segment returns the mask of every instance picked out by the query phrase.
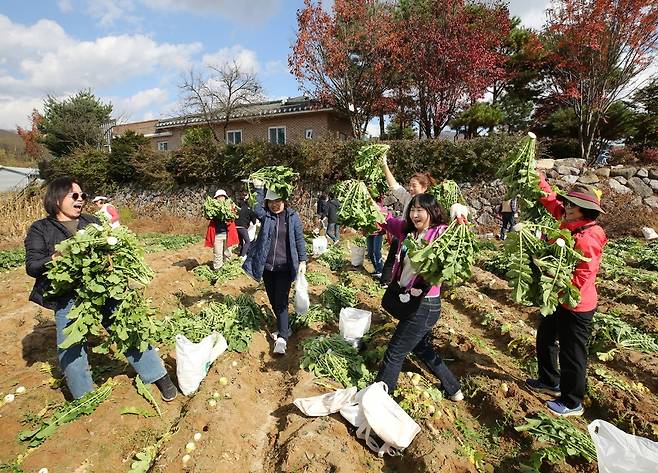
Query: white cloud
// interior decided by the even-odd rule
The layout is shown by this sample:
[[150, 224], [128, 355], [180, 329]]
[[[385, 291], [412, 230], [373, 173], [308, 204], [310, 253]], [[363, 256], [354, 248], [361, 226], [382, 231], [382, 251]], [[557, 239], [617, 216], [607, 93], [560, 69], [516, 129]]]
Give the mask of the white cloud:
[[[201, 50], [201, 43], [178, 44], [160, 43], [145, 35], [103, 36], [91, 41], [80, 41], [70, 36], [55, 21], [41, 20], [31, 25], [14, 23], [5, 16], [0, 15], [0, 59], [0, 126], [12, 128], [18, 123], [24, 125], [31, 110], [36, 105], [40, 105], [46, 95], [63, 98], [85, 88], [96, 90], [106, 87], [116, 87], [135, 79], [157, 73], [157, 80], [161, 81], [191, 67], [195, 57]], [[159, 88], [152, 88], [130, 98], [137, 103], [166, 99]]]
[[92, 0], [88, 2], [87, 9], [88, 14], [97, 21], [100, 26], [107, 27], [111, 26], [118, 20], [124, 18], [129, 17], [134, 8], [134, 3], [130, 0]]
[[202, 57], [202, 64], [205, 66], [220, 66], [227, 63], [231, 63], [235, 61], [244, 72], [258, 73], [261, 69], [261, 67], [256, 54], [255, 51], [245, 48], [238, 44], [230, 47], [225, 47], [214, 53], [206, 54]]
[[113, 116], [129, 120], [138, 119], [144, 119], [139, 117], [155, 115], [154, 108], [159, 109], [169, 98], [169, 93], [163, 89], [157, 87], [141, 91], [129, 97], [109, 98], [103, 101], [110, 101], [113, 105]]
[[520, 18], [524, 26], [540, 30], [545, 20], [545, 12], [551, 2], [548, 0], [509, 0], [509, 9], [511, 14]]
[[30, 121], [29, 115], [33, 109], [42, 110], [42, 98], [28, 98], [0, 97], [0, 129], [15, 130], [17, 125], [28, 128]]
[[72, 0], [57, 0], [57, 4], [59, 8], [62, 12], [69, 12], [73, 10]]
[[200, 14], [216, 14], [245, 23], [254, 23], [261, 24], [265, 22], [278, 11], [282, 3], [282, 0], [251, 0], [247, 1], [225, 0], [141, 0], [145, 5], [150, 8], [162, 10], [185, 11]]

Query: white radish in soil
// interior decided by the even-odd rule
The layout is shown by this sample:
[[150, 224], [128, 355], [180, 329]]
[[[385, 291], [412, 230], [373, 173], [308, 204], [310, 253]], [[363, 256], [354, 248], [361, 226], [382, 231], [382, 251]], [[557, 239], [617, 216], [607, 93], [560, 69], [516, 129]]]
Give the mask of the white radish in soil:
[[209, 406], [211, 407], [215, 407], [217, 403], [218, 402], [214, 399], [210, 399], [208, 402]]
[[13, 402], [15, 398], [16, 397], [12, 394], [7, 394], [4, 398], [4, 402], [7, 403]]
[[220, 385], [225, 386], [227, 385], [229, 381], [228, 380], [226, 377], [221, 377], [219, 380]]
[[40, 473], [49, 473], [49, 472], [48, 468], [42, 468], [37, 472]]
[[189, 454], [187, 454], [182, 457], [182, 462], [184, 465], [188, 463], [190, 461], [191, 457]]
[[26, 392], [26, 388], [24, 386], [20, 386], [15, 390], [16, 394], [24, 394]]
[[196, 448], [196, 444], [193, 442], [188, 442], [185, 447], [187, 452], [189, 453], [194, 451]]
[[194, 437], [193, 437], [196, 442], [200, 441], [202, 437], [202, 434], [199, 432], [198, 432], [194, 434]]
[[237, 367], [238, 363], [237, 361], [233, 361], [232, 363], [232, 367]]

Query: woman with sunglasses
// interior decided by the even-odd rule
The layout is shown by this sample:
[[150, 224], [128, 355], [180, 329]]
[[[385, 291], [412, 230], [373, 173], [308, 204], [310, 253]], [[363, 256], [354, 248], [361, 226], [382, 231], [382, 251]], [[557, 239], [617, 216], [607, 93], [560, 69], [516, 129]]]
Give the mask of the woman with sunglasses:
[[[29, 297], [30, 301], [55, 312], [57, 346], [65, 340], [64, 330], [71, 321], [67, 317], [75, 302], [73, 295], [67, 296], [49, 297], [45, 295], [50, 286], [46, 273], [48, 269], [47, 264], [59, 256], [55, 249], [56, 245], [90, 224], [100, 224], [99, 218], [82, 212], [87, 197], [75, 180], [69, 177], [61, 177], [52, 181], [48, 186], [44, 199], [44, 206], [48, 216], [35, 222], [30, 226], [25, 241], [27, 274], [36, 279], [33, 289]], [[69, 390], [76, 399], [93, 390], [93, 383], [89, 367], [86, 344], [81, 343], [65, 349], [57, 348], [60, 367], [65, 376]], [[155, 383], [161, 393], [163, 401], [171, 401], [176, 397], [177, 391], [156, 351], [151, 347], [143, 353], [133, 348], [124, 353], [129, 362], [145, 383]], [[113, 307], [108, 305], [106, 317], [111, 315]]]
[[575, 268], [572, 278], [573, 283], [580, 291], [580, 303], [575, 307], [561, 306], [552, 314], [541, 319], [537, 332], [536, 345], [538, 364], [538, 378], [525, 381], [530, 389], [554, 396], [555, 399], [546, 403], [547, 408], [556, 416], [581, 416], [584, 411], [582, 404], [586, 389], [587, 348], [591, 332], [592, 319], [598, 303], [596, 280], [604, 245], [607, 241], [606, 233], [596, 221], [600, 214], [604, 212], [600, 205], [600, 194], [593, 187], [577, 183], [566, 195], [557, 195], [541, 174], [540, 186], [545, 196], [539, 200], [555, 218], [561, 221], [560, 228], [570, 230], [575, 240], [575, 248], [590, 260], [580, 262]]

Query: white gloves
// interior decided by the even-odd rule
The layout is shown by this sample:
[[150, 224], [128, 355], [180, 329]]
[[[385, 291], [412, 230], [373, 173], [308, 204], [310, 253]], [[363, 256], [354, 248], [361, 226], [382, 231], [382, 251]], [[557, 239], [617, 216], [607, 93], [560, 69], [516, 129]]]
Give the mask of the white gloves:
[[[469, 211], [468, 207], [458, 203], [456, 203], [451, 206], [450, 211], [450, 216], [451, 220], [457, 220], [461, 223], [467, 222]], [[461, 222], [460, 220], [465, 221]]]
[[298, 270], [298, 274], [303, 275], [305, 274], [306, 270], [306, 261], [300, 261]]
[[264, 187], [264, 182], [258, 179], [253, 179], [252, 182], [255, 188], [260, 189]]

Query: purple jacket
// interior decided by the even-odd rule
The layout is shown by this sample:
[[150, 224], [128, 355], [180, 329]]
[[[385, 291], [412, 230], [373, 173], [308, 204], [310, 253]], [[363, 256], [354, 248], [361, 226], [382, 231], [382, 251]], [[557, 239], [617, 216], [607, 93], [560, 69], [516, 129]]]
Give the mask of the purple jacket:
[[[404, 233], [405, 219], [393, 217], [389, 215], [384, 225], [387, 232], [391, 234], [400, 241], [393, 269], [392, 281], [399, 281], [402, 271], [401, 253], [404, 241], [407, 237], [409, 233]], [[427, 241], [432, 241], [441, 235], [446, 230], [447, 225], [443, 224], [430, 228], [423, 238]], [[430, 287], [426, 297], [435, 297], [440, 295], [440, 285], [435, 285]], [[422, 277], [418, 276], [413, 282], [419, 282], [424, 283]], [[409, 289], [411, 284], [406, 287]]]

